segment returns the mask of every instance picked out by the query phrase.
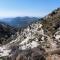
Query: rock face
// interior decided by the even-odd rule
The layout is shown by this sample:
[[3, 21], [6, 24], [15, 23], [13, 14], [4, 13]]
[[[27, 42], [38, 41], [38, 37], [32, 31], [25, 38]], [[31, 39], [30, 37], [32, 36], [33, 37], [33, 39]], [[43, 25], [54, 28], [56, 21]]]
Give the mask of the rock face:
[[26, 28], [19, 34], [19, 32], [17, 32], [17, 38], [2, 46], [0, 46], [0, 57], [4, 59], [5, 60], [59, 60], [60, 58], [60, 16], [59, 18], [60, 14], [60, 8], [59, 8], [55, 10], [51, 13], [43, 18], [41, 19], [44, 21], [39, 21], [30, 25]]

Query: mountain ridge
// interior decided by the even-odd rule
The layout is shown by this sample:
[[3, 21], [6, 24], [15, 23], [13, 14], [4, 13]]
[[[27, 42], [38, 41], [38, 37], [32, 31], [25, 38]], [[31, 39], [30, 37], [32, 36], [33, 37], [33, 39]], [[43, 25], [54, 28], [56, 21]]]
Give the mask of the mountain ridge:
[[26, 16], [25, 17], [21, 17], [9, 18], [5, 18], [0, 20], [3, 22], [4, 22], [9, 25], [15, 27], [26, 27], [34, 21], [38, 21], [39, 18], [35, 17], [30, 17]]
[[8, 43], [2, 46], [0, 46], [1, 54], [0, 52], [0, 57], [1, 57], [6, 60], [8, 59], [9, 60], [9, 59], [12, 60], [60, 60], [60, 8], [59, 8], [55, 10], [51, 13], [44, 17], [39, 20], [41, 21], [36, 21], [38, 22], [33, 23], [27, 27], [22, 31], [21, 31], [20, 35], [18, 31], [17, 33], [17, 37], [18, 38], [14, 39]]

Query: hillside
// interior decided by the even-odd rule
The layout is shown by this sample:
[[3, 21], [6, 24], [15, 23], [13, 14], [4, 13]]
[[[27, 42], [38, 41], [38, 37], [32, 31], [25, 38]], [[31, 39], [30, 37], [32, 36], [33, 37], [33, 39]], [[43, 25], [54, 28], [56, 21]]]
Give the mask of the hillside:
[[5, 44], [11, 40], [10, 36], [11, 37], [12, 35], [16, 35], [15, 34], [17, 31], [18, 30], [2, 22], [0, 22], [0, 44]]
[[[43, 30], [44, 29], [46, 33], [48, 33], [48, 35], [52, 35], [57, 31], [60, 26], [60, 8], [57, 8], [59, 9], [55, 9], [54, 11], [51, 11], [53, 12], [49, 14], [42, 19], [45, 21], [42, 22], [43, 26]], [[48, 32], [48, 31], [49, 31], [50, 32]]]
[[0, 46], [0, 55], [1, 59], [8, 60], [60, 60], [60, 8], [59, 8], [55, 10], [51, 13], [44, 17], [40, 19], [42, 21], [35, 22], [30, 25], [22, 31], [21, 31], [20, 35], [18, 31], [17, 34], [17, 35], [16, 39], [14, 39], [8, 43], [4, 45]]

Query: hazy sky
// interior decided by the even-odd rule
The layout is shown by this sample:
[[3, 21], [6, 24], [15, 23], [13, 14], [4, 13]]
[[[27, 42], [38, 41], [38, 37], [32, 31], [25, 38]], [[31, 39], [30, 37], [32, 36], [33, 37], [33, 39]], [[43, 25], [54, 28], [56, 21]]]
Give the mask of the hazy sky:
[[43, 16], [47, 14], [53, 10], [59, 7], [60, 7], [60, 0], [0, 0], [0, 17], [10, 17], [23, 16], [34, 16], [39, 17]]

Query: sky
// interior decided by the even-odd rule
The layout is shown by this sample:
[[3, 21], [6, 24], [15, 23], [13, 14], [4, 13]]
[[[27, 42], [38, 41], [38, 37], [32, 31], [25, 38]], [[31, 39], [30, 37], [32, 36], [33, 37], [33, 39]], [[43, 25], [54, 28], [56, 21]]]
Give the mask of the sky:
[[60, 0], [0, 0], [0, 18], [8, 17], [12, 17], [23, 16], [29, 16], [38, 17], [42, 17], [46, 15], [55, 9], [59, 7], [60, 7]]

